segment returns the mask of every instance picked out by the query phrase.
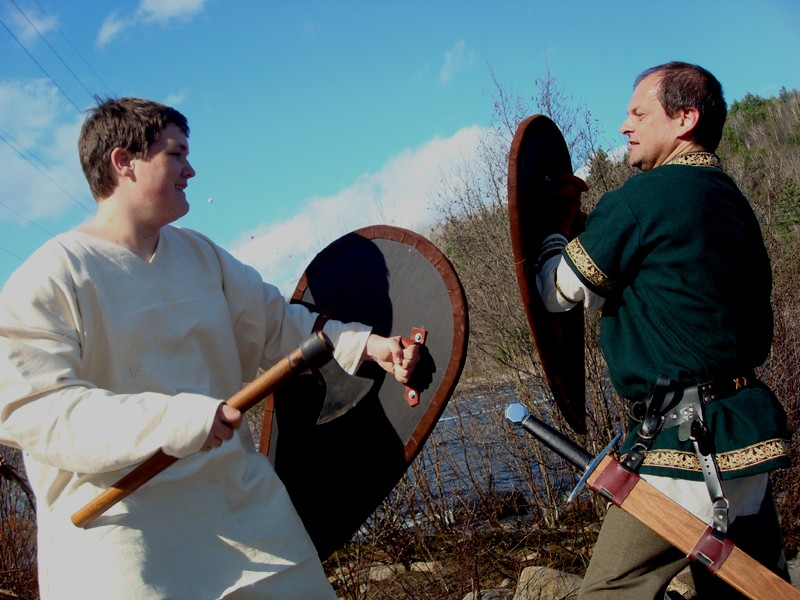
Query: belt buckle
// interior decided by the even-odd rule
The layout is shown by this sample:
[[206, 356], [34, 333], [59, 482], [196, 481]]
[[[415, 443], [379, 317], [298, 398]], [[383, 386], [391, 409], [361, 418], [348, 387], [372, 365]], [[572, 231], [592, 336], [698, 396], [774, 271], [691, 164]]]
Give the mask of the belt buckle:
[[715, 388], [715, 384], [712, 380], [708, 382], [701, 383], [696, 386], [698, 394], [700, 398], [704, 403], [708, 403], [713, 401], [717, 399], [717, 396]]

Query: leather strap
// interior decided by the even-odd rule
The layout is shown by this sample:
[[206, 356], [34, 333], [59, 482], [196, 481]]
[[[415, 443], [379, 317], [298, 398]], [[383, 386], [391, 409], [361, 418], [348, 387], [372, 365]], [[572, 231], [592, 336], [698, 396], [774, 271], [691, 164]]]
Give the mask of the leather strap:
[[620, 506], [628, 496], [630, 492], [640, 479], [638, 474], [629, 470], [616, 461], [612, 461], [598, 476], [591, 487], [616, 506]]
[[329, 317], [321, 314], [318, 315], [312, 328], [312, 333], [318, 333], [322, 331], [325, 325], [329, 319]]
[[726, 538], [720, 539], [715, 533], [713, 527], [708, 527], [688, 555], [689, 559], [705, 566], [709, 573], [716, 574], [734, 547], [733, 542]]

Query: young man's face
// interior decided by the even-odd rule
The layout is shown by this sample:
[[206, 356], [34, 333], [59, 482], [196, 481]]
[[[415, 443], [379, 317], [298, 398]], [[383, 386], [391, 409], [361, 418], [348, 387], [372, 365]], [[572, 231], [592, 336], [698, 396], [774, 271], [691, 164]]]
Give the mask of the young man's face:
[[619, 129], [622, 134], [628, 136], [629, 164], [644, 171], [657, 167], [664, 163], [679, 145], [678, 136], [682, 133], [678, 127], [681, 117], [671, 118], [666, 114], [657, 96], [660, 83], [660, 75], [656, 73], [648, 76], [637, 85], [628, 106], [627, 117]]
[[158, 140], [151, 146], [147, 157], [143, 159], [135, 159], [134, 170], [143, 205], [147, 207], [150, 213], [158, 214], [165, 224], [176, 220], [188, 213], [189, 207], [185, 192], [189, 179], [194, 176], [195, 172], [188, 160], [189, 147], [187, 138], [178, 126], [170, 123], [162, 132]]

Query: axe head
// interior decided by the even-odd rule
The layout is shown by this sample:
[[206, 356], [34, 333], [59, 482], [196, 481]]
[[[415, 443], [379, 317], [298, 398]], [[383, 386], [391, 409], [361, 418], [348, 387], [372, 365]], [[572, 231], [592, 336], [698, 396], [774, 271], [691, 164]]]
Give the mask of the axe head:
[[371, 389], [374, 381], [370, 379], [348, 374], [341, 367], [333, 358], [333, 347], [330, 341], [324, 333], [320, 332], [301, 346], [301, 353], [311, 369], [322, 379], [326, 387], [325, 398], [317, 421], [318, 425], [327, 423], [343, 415], [361, 401]]

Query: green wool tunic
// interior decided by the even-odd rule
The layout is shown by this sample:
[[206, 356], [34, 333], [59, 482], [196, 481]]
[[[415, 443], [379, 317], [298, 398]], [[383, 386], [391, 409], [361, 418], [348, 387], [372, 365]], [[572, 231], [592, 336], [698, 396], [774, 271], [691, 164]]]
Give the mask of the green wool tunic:
[[[705, 421], [714, 433], [718, 464], [724, 478], [752, 475], [788, 465], [789, 434], [783, 409], [767, 387], [753, 379], [752, 372], [768, 355], [772, 339], [771, 270], [758, 223], [748, 202], [711, 153], [695, 153], [629, 179], [619, 190], [605, 194], [587, 219], [586, 231], [568, 245], [564, 252], [567, 262], [587, 287], [606, 299], [601, 316], [601, 342], [613, 384], [621, 395], [633, 401], [649, 399], [658, 376], [663, 374], [685, 386], [710, 381], [729, 381], [746, 375], [751, 385], [705, 406]], [[690, 442], [679, 442], [677, 427], [661, 431], [640, 472], [702, 481], [699, 463]], [[636, 435], [630, 435], [622, 450], [628, 451]]]

